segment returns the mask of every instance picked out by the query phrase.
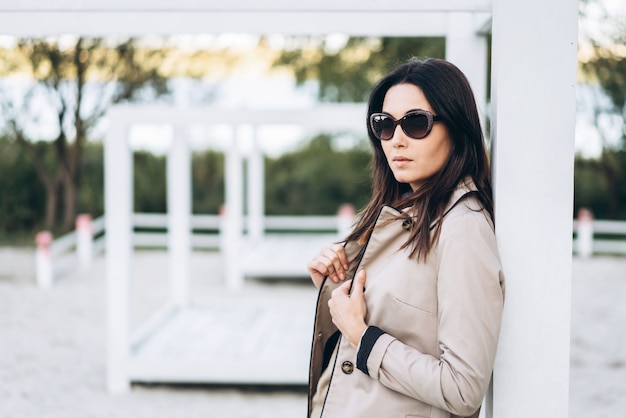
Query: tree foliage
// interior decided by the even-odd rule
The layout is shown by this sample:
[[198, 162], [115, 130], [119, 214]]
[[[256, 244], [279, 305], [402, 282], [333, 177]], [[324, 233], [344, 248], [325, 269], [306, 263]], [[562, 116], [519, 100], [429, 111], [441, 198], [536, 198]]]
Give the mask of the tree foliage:
[[[223, 153], [215, 150], [200, 151], [192, 153], [191, 162], [192, 202], [192, 213], [203, 214], [217, 214], [224, 203], [224, 175], [225, 163]], [[164, 213], [167, 211], [167, 194], [166, 157], [162, 155], [156, 155], [146, 151], [136, 151], [134, 155], [134, 176], [133, 180], [134, 196], [134, 212]]]
[[269, 159], [266, 164], [266, 213], [271, 214], [323, 214], [328, 215], [335, 214], [342, 203], [349, 203], [360, 209], [370, 198], [370, 172], [369, 163], [372, 155], [366, 146], [340, 151], [334, 149], [330, 135], [322, 134], [313, 139], [303, 148], [274, 159]]
[[301, 84], [309, 80], [316, 80], [319, 84], [319, 100], [330, 102], [362, 102], [367, 100], [373, 84], [393, 68], [412, 57], [432, 57], [445, 58], [445, 38], [390, 38], [354, 37], [348, 38], [345, 44], [338, 49], [332, 45], [331, 38], [307, 37], [291, 38], [284, 51], [280, 53], [274, 64], [277, 67], [284, 67], [293, 72], [297, 82]]
[[[587, 33], [584, 42], [588, 56], [581, 60], [581, 70], [588, 83], [597, 87], [596, 91], [600, 92], [593, 97], [594, 103], [592, 113], [593, 121], [602, 144], [602, 150], [599, 158], [589, 161], [577, 160], [577, 167], [582, 171], [577, 173], [576, 180], [577, 207], [584, 205], [592, 205], [598, 189], [604, 188], [607, 201], [607, 207], [600, 209], [605, 217], [612, 218], [626, 217], [626, 193], [623, 188], [626, 181], [626, 160], [624, 156], [624, 147], [626, 139], [626, 52], [624, 48], [626, 41], [626, 24], [614, 20], [595, 0], [587, 0], [581, 3], [581, 13], [584, 17], [593, 6], [604, 18], [604, 30], [610, 31], [597, 38]], [[610, 130], [601, 122], [608, 119], [615, 121], [621, 125], [617, 139], [614, 135], [615, 130]], [[590, 178], [595, 179], [598, 187], [595, 192], [588, 188]], [[583, 190], [590, 193], [589, 200], [585, 199]]]
[[[328, 135], [320, 135], [299, 149], [274, 158], [265, 157], [265, 196], [266, 212], [271, 215], [297, 214], [308, 215], [334, 214], [342, 203], [351, 203], [358, 209], [364, 205], [369, 198], [370, 189], [369, 166], [371, 154], [366, 144], [349, 149], [339, 150], [334, 147], [332, 138]], [[27, 158], [16, 141], [5, 137], [0, 137], [0, 193], [0, 237], [28, 235], [32, 237], [36, 231], [43, 227], [42, 220], [45, 209], [45, 193], [32, 164], [27, 164]], [[193, 152], [191, 165], [193, 214], [217, 214], [224, 203], [224, 153], [211, 149]], [[143, 151], [135, 151], [133, 155], [133, 175], [134, 211], [139, 212], [163, 213], [167, 211], [166, 157]], [[78, 197], [78, 211], [97, 217], [104, 213], [103, 147], [100, 142], [87, 142], [80, 170], [82, 185]], [[54, 144], [47, 142], [37, 142], [35, 146], [43, 159], [52, 159], [54, 155]]]
[[[26, 74], [31, 81], [24, 95], [16, 94], [5, 89], [0, 96], [6, 130], [25, 150], [45, 190], [46, 200], [45, 223], [46, 228], [66, 230], [72, 227], [78, 202], [78, 188], [80, 184], [80, 171], [85, 143], [111, 104], [161, 95], [167, 92], [167, 80], [159, 73], [159, 62], [154, 56], [162, 55], [162, 51], [139, 48], [135, 40], [129, 39], [111, 45], [99, 38], [79, 38], [70, 41], [66, 38], [20, 39], [12, 51], [15, 64], [6, 70]], [[40, 140], [52, 140], [55, 152], [44, 159], [36, 142]], [[47, 138], [33, 128], [44, 124], [55, 126], [54, 132]]]
[[[591, 209], [595, 217], [599, 219], [626, 219], [626, 207], [619, 202], [626, 202], [626, 177], [623, 170], [620, 177], [612, 176], [606, 174], [607, 164], [600, 159], [592, 159], [577, 157], [575, 161], [574, 180], [575, 187], [574, 204], [575, 212], [578, 208], [585, 207]], [[615, 166], [626, 167], [626, 150], [612, 150], [608, 149], [604, 151], [605, 158], [609, 157], [614, 160]], [[613, 178], [618, 178], [617, 184], [610, 183]]]
[[26, 233], [34, 232], [39, 220], [43, 214], [43, 208], [45, 201], [45, 194], [42, 186], [38, 181], [36, 172], [33, 166], [29, 164], [26, 156], [19, 145], [5, 136], [1, 136], [0, 142], [0, 192], [0, 237], [7, 234]]

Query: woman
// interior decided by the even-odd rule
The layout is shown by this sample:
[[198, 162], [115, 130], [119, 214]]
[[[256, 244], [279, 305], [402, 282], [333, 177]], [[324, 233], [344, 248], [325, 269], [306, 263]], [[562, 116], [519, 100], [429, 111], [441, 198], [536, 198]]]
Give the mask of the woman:
[[309, 381], [309, 417], [476, 417], [489, 383], [495, 357], [504, 297], [504, 282], [494, 232], [489, 168], [476, 104], [468, 81], [458, 68], [443, 60], [410, 60], [388, 74], [374, 88], [368, 104], [367, 127], [373, 150], [373, 195], [345, 243], [322, 249], [306, 266], [314, 283], [319, 289]]

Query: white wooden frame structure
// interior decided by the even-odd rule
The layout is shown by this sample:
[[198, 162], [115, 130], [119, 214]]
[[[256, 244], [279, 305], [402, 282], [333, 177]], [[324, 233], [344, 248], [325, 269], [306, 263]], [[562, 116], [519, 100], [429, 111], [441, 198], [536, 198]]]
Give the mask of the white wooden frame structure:
[[[132, 160], [128, 134], [132, 126], [138, 124], [153, 124], [174, 126], [174, 136], [167, 155], [168, 229], [172, 293], [179, 306], [186, 306], [189, 257], [191, 249], [191, 179], [189, 133], [185, 128], [194, 125], [230, 125], [234, 134], [225, 150], [226, 170], [225, 211], [222, 215], [220, 245], [226, 263], [226, 282], [231, 289], [241, 289], [244, 276], [292, 277], [306, 273], [304, 266], [306, 260], [285, 260], [279, 263], [261, 259], [266, 254], [247, 250], [251, 248], [266, 251], [257, 245], [261, 239], [266, 241], [264, 203], [264, 179], [263, 154], [258, 143], [258, 130], [264, 126], [296, 125], [310, 132], [363, 132], [365, 104], [329, 104], [303, 109], [221, 109], [212, 107], [176, 108], [161, 106], [138, 106], [120, 105], [112, 107], [108, 113], [109, 126], [105, 143], [107, 184], [116, 186], [105, 189], [112, 194], [107, 196], [107, 233], [108, 237], [133, 229], [133, 222], [125, 213], [132, 208], [132, 167]], [[306, 254], [313, 254], [315, 249], [337, 239], [337, 233], [308, 235], [301, 243], [311, 250]], [[118, 293], [126, 288], [128, 267], [116, 261], [112, 267], [111, 280], [119, 283]], [[247, 178], [244, 182], [244, 157], [241, 151], [245, 128], [252, 128], [252, 148], [247, 158]], [[110, 240], [109, 243], [115, 247], [132, 247], [132, 242]], [[244, 183], [247, 194], [247, 216], [244, 218]], [[320, 222], [311, 223], [315, 219], [308, 219], [312, 231], [320, 228]], [[342, 220], [340, 216], [332, 229], [338, 229]], [[247, 255], [254, 256], [254, 260], [248, 259]], [[299, 267], [292, 264], [302, 261]], [[283, 258], [288, 258], [282, 248]]]
[[[26, 36], [74, 33], [88, 35], [202, 33], [213, 32], [308, 34], [344, 33], [351, 35], [408, 36], [442, 35], [447, 37], [447, 58], [461, 67], [468, 75], [481, 102], [485, 91], [485, 60], [486, 46], [481, 37], [487, 19], [492, 15], [492, 100], [491, 117], [494, 142], [493, 159], [498, 241], [507, 278], [507, 298], [499, 352], [494, 372], [493, 397], [487, 404], [487, 416], [512, 418], [534, 416], [568, 417], [570, 311], [576, 54], [577, 30], [577, 0], [492, 0], [443, 0], [439, 1], [407, 0], [368, 3], [355, 0], [305, 0], [286, 5], [282, 0], [236, 0], [207, 5], [198, 0], [134, 0], [94, 0], [89, 2], [34, 0], [3, 0], [0, 4], [0, 29], [4, 34]], [[128, 379], [124, 374], [126, 357], [109, 351], [109, 363], [116, 362], [118, 372], [109, 370], [108, 388], [115, 392], [128, 390]], [[130, 254], [129, 247], [108, 246], [108, 258], [128, 267]], [[130, 242], [130, 231], [109, 231], [111, 242]], [[111, 327], [108, 333], [113, 340], [128, 340], [128, 330]], [[117, 211], [117, 218], [129, 223], [132, 208], [124, 207]], [[122, 159], [130, 157], [128, 151], [111, 149], [107, 151]], [[115, 196], [107, 191], [107, 217]], [[116, 322], [118, 313], [109, 313], [109, 322]], [[110, 279], [116, 267], [111, 261], [108, 274]], [[109, 298], [119, 288], [108, 286]], [[123, 171], [130, 167], [129, 161], [122, 161]], [[107, 183], [116, 179], [107, 173]], [[128, 178], [131, 173], [117, 173]]]

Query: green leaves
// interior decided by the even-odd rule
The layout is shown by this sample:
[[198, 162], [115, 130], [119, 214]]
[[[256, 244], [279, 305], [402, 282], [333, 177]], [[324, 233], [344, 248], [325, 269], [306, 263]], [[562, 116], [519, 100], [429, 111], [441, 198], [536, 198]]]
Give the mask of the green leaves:
[[328, 102], [362, 102], [367, 101], [371, 89], [375, 82], [399, 64], [412, 57], [421, 57], [425, 56], [445, 58], [445, 38], [379, 38], [357, 37], [349, 38], [343, 47], [337, 50], [331, 46], [329, 38], [303, 37], [305, 38], [292, 38], [289, 48], [280, 53], [274, 63], [275, 67], [285, 67], [293, 72], [297, 82], [301, 84], [308, 80], [314, 79], [319, 82], [319, 99]]
[[366, 146], [345, 150], [334, 150], [330, 136], [323, 134], [313, 138], [303, 149], [266, 161], [266, 213], [274, 215], [320, 214], [329, 215], [335, 214], [342, 203], [351, 203], [359, 210], [370, 198], [370, 174], [369, 163], [372, 155]]

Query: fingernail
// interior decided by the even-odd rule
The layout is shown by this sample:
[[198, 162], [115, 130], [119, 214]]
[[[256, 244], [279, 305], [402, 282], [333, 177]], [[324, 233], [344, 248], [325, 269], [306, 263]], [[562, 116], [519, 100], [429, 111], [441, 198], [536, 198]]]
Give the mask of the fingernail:
[[345, 276], [346, 277], [344, 273], [340, 273], [340, 276], [341, 280], [345, 280]]

